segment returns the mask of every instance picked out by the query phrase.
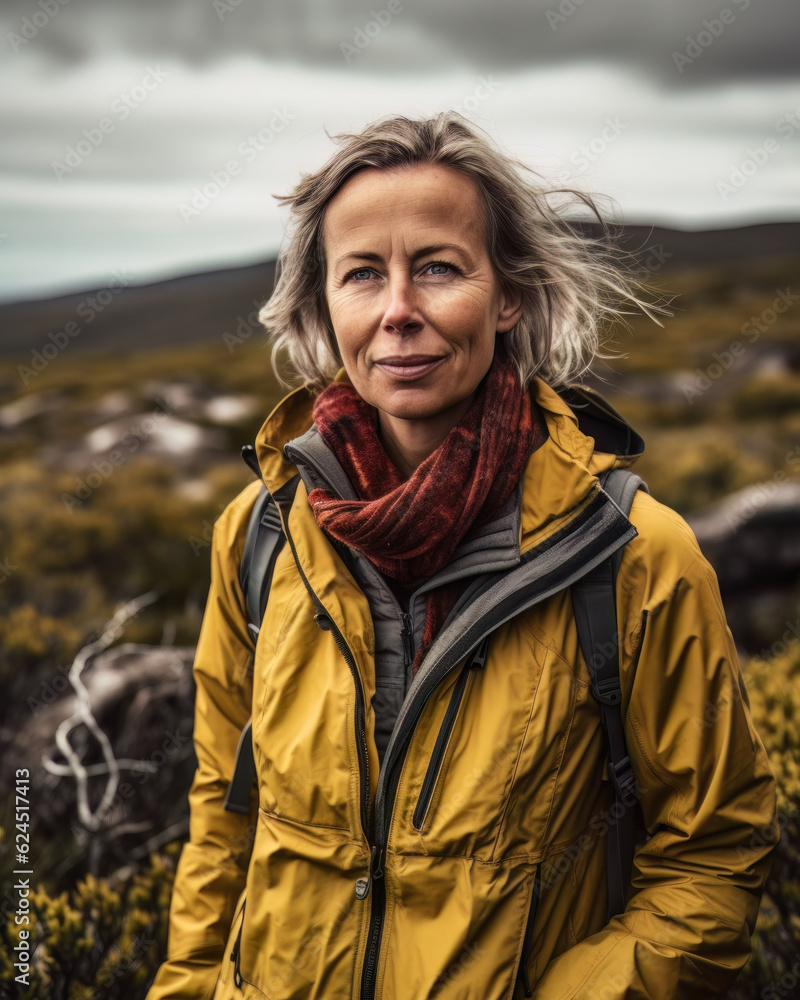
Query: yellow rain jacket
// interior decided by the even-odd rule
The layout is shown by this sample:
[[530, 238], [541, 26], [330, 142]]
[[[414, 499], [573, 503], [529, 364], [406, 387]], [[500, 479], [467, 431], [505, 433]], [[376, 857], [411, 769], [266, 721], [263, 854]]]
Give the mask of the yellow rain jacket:
[[[774, 786], [763, 746], [753, 727], [738, 661], [715, 575], [683, 518], [640, 490], [627, 519], [599, 486], [598, 473], [636, 458], [599, 452], [561, 396], [537, 377], [530, 388], [546, 419], [550, 438], [530, 456], [523, 475], [516, 565], [483, 575], [479, 590], [442, 629], [406, 695], [381, 762], [374, 737], [375, 635], [369, 603], [344, 560], [314, 520], [304, 483], [282, 446], [310, 429], [313, 398], [304, 387], [289, 394], [266, 419], [255, 446], [264, 481], [276, 500], [288, 541], [279, 554], [257, 649], [250, 638], [238, 575], [247, 524], [260, 484], [247, 487], [216, 521], [212, 547], [212, 582], [196, 655], [196, 775], [190, 794], [191, 834], [179, 861], [170, 913], [168, 952], [147, 1000], [260, 998], [326, 1000], [517, 1000], [527, 994], [539, 999], [708, 998], [725, 991], [745, 962], [770, 859], [762, 828], [776, 829]], [[606, 838], [613, 819], [602, 724], [574, 623], [569, 584], [620, 546], [625, 546], [616, 586], [625, 733], [649, 838], [638, 848], [627, 909], [607, 922]], [[252, 712], [257, 787], [249, 817], [222, 809], [239, 737]], [[472, 654], [488, 635], [488, 653], [482, 665]]]

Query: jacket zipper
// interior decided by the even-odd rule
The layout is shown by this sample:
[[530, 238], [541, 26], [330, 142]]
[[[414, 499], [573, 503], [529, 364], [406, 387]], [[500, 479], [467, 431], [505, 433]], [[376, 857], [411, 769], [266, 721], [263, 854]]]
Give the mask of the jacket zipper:
[[241, 917], [239, 928], [230, 956], [230, 960], [234, 963], [233, 979], [237, 988], [241, 989], [244, 981], [240, 968], [240, 963], [241, 941], [243, 929], [244, 914], [246, 903], [246, 899], [242, 906]]
[[366, 893], [372, 883], [372, 891], [369, 933], [362, 973], [361, 996], [363, 1000], [374, 998], [376, 971], [382, 935], [385, 906], [385, 883], [382, 865], [383, 849], [376, 844], [372, 850], [372, 860], [370, 866]]
[[314, 617], [321, 628], [331, 631], [337, 646], [350, 667], [357, 688], [356, 713], [356, 726], [360, 738], [359, 743], [361, 799], [361, 817], [364, 833], [372, 851], [367, 879], [357, 879], [355, 887], [355, 896], [360, 899], [366, 898], [372, 888], [369, 941], [362, 980], [362, 996], [374, 997], [374, 975], [380, 945], [385, 904], [385, 888], [382, 865], [383, 848], [371, 841], [368, 823], [369, 773], [368, 751], [365, 730], [363, 689], [349, 648], [340, 631], [320, 603], [321, 611]]
[[[385, 884], [382, 864], [386, 845], [377, 836], [373, 850], [373, 861], [364, 894], [369, 891], [370, 882], [373, 890], [368, 945], [362, 971], [361, 1000], [374, 1000], [377, 965], [380, 950], [385, 912]], [[481, 643], [478, 649], [465, 667], [465, 673], [472, 666], [483, 666], [486, 660], [488, 641], [488, 635]], [[397, 783], [395, 778], [386, 799], [386, 822], [383, 829], [388, 830], [388, 819], [391, 815]]]
[[519, 963], [518, 976], [523, 988], [524, 996], [529, 999], [533, 995], [526, 967], [526, 963], [530, 948], [533, 927], [540, 897], [541, 885], [541, 866], [537, 864], [533, 887], [523, 939], [522, 949]]
[[385, 904], [385, 887], [382, 864], [383, 848], [371, 840], [368, 821], [369, 781], [369, 762], [365, 729], [363, 688], [350, 649], [338, 628], [320, 603], [321, 611], [314, 617], [321, 628], [331, 631], [337, 646], [350, 667], [357, 689], [356, 710], [356, 726], [360, 738], [359, 743], [361, 799], [361, 818], [363, 828], [371, 853], [367, 879], [357, 879], [355, 887], [355, 896], [360, 899], [366, 898], [372, 888], [369, 941], [362, 980], [362, 996], [374, 997], [374, 975], [380, 945]]
[[437, 737], [412, 820], [413, 827], [419, 831], [423, 826], [430, 801], [434, 790], [448, 742], [456, 720], [465, 691], [470, 671], [481, 667], [485, 664], [487, 640], [484, 640], [480, 648], [468, 663], [464, 665], [455, 685], [440, 729]]

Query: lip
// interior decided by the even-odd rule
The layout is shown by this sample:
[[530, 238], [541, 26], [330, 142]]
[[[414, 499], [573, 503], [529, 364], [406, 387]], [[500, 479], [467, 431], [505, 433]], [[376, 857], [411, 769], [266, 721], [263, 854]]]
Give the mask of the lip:
[[402, 380], [414, 380], [427, 374], [445, 360], [443, 357], [437, 357], [426, 355], [410, 355], [406, 356], [391, 356], [375, 362], [377, 368], [394, 378]]

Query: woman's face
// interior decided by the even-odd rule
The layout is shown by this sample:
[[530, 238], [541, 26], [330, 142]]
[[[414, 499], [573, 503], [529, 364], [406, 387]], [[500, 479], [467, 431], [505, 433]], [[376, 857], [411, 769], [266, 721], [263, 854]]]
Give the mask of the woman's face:
[[326, 261], [326, 299], [340, 353], [349, 378], [363, 399], [391, 418], [417, 420], [438, 416], [449, 410], [459, 411], [455, 423], [467, 408], [475, 390], [492, 363], [496, 331], [506, 332], [516, 323], [521, 312], [519, 295], [510, 297], [501, 291], [488, 255], [477, 187], [471, 178], [448, 166], [421, 165], [399, 169], [365, 168], [346, 183], [327, 206], [323, 230]]

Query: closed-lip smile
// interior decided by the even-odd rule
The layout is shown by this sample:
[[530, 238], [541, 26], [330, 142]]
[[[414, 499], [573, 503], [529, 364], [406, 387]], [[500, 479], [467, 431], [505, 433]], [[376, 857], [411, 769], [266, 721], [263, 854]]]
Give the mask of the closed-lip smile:
[[385, 372], [393, 377], [405, 380], [418, 378], [428, 373], [440, 362], [445, 359], [441, 356], [437, 356], [418, 354], [398, 355], [385, 357], [376, 361], [375, 365]]

